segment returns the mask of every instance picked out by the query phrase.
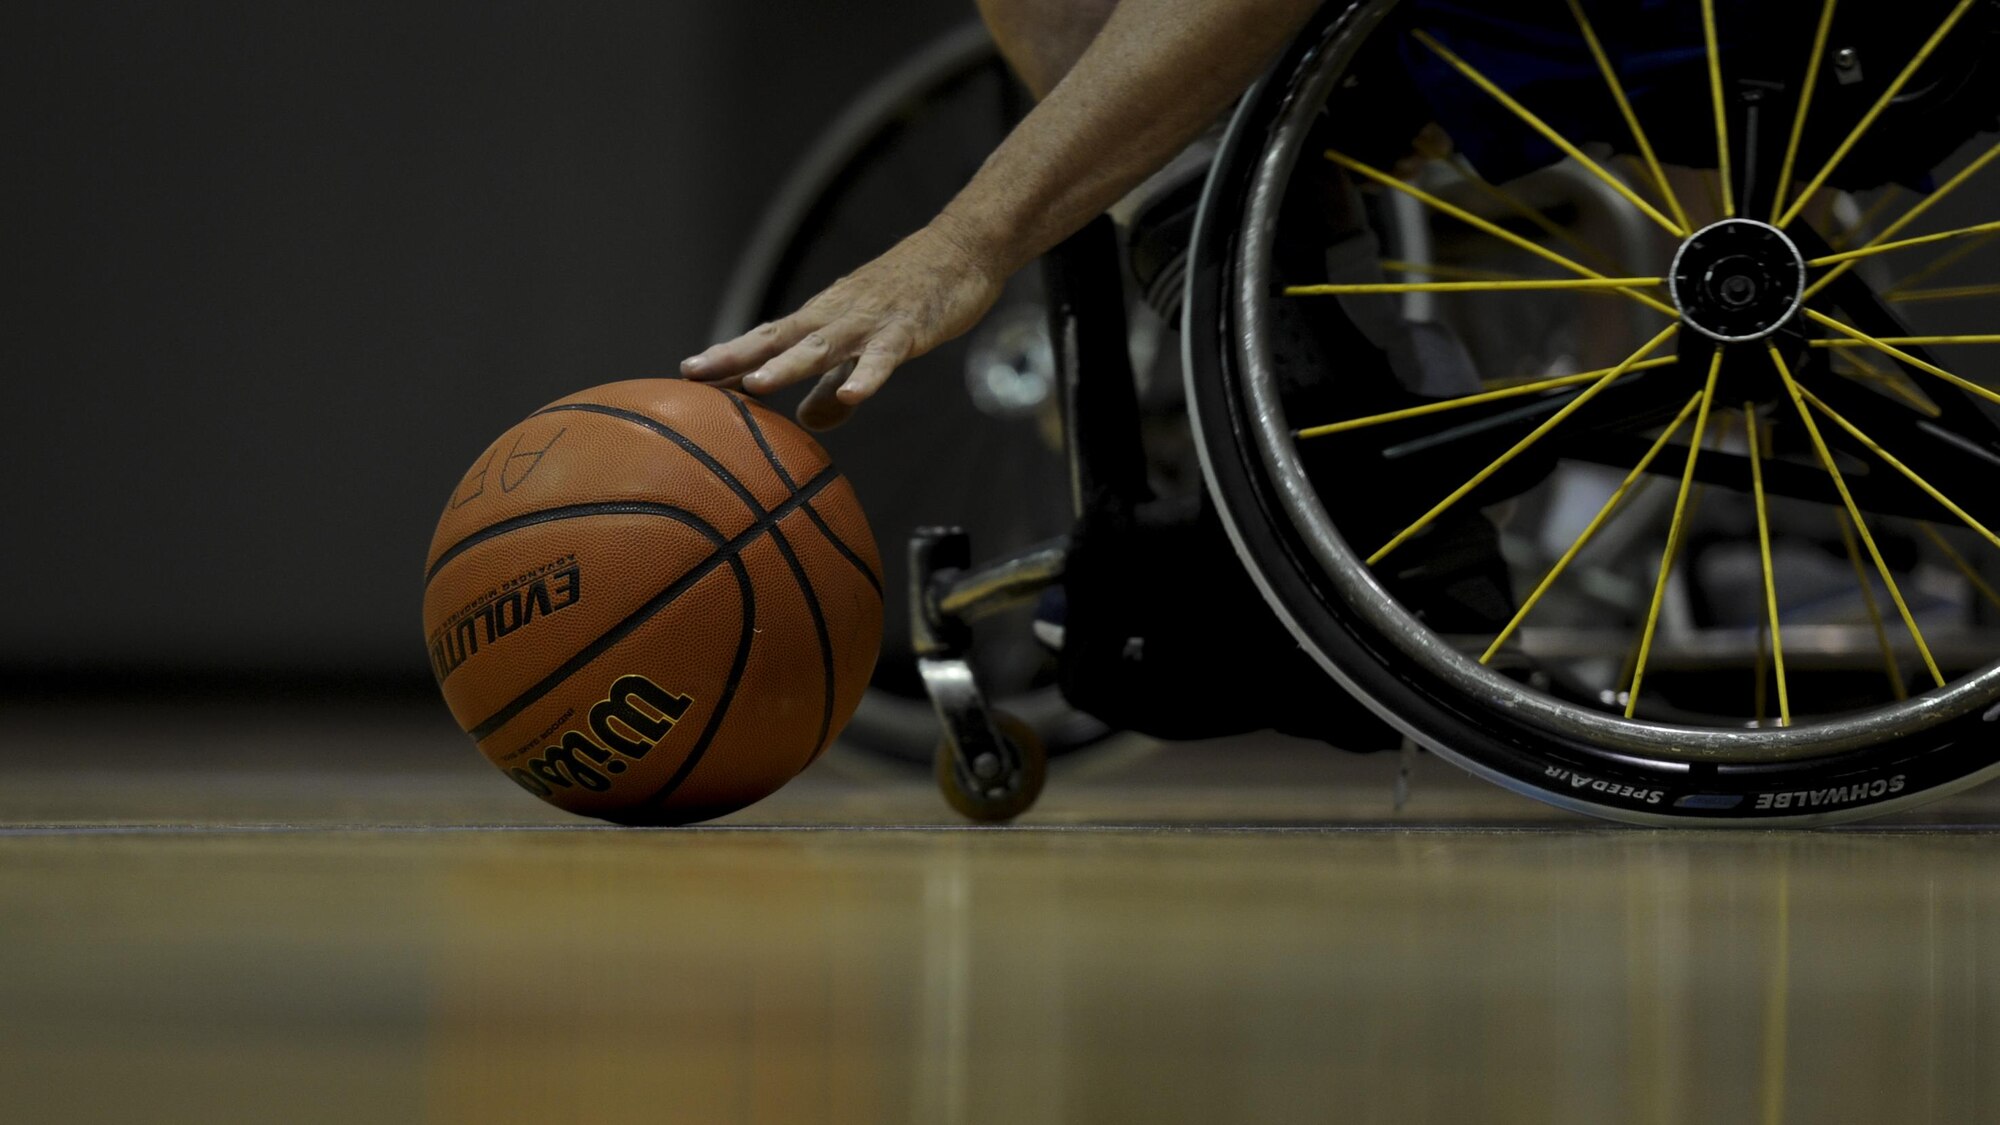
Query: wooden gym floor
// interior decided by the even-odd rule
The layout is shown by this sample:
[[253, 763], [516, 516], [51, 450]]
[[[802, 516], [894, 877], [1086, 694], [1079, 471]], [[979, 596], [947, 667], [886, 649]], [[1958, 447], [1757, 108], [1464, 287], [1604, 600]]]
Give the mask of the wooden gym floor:
[[295, 704], [0, 708], [0, 1120], [11, 1122], [1408, 1122], [1980, 1122], [2000, 1117], [2000, 792], [1982, 791], [1887, 822], [1818, 832], [1653, 832], [1592, 824], [1524, 801], [1419, 757], [1401, 809], [1395, 808], [1395, 756], [1351, 757], [1272, 738], [1161, 748], [1129, 744], [1058, 765], [1041, 808], [1017, 828], [959, 827], [919, 775], [838, 753], [766, 803], [703, 830], [630, 831], [578, 822], [532, 801], [487, 767], [433, 703]]

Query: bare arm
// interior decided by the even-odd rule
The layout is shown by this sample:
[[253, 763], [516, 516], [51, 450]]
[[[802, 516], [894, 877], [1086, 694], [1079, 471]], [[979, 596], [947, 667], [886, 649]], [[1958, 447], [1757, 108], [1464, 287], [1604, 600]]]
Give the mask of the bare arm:
[[761, 394], [831, 372], [801, 407], [801, 419], [814, 426], [834, 425], [883, 385], [896, 366], [966, 331], [991, 307], [1007, 277], [1081, 227], [1177, 153], [1242, 92], [1316, 7], [1319, 0], [1120, 0], [1104, 28], [1069, 73], [992, 154], [962, 192], [928, 225], [822, 292], [795, 313], [710, 348], [681, 364], [689, 378], [718, 381], [741, 377], [745, 390]]

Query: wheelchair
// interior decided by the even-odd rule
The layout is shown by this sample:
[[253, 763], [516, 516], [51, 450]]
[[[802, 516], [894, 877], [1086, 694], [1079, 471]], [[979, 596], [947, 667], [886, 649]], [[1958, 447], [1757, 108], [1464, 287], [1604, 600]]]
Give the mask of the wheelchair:
[[[944, 733], [934, 763], [947, 799], [974, 820], [1006, 820], [1033, 804], [1048, 756], [1034, 727], [988, 704], [983, 650], [994, 614], [1062, 586], [1068, 605], [1051, 679], [1071, 708], [1111, 728], [1189, 739], [1270, 727], [1358, 750], [1413, 744], [1519, 793], [1582, 813], [1647, 825], [1811, 825], [1887, 813], [1963, 789], [2000, 774], [2000, 490], [1978, 476], [2000, 464], [1999, 336], [1982, 333], [1982, 254], [2000, 234], [1980, 178], [2000, 147], [2000, 4], [1989, 0], [1535, 0], [1338, 0], [1323, 7], [1234, 111], [1209, 170], [1189, 236], [1180, 317], [1181, 418], [1201, 475], [1198, 488], [1163, 488], [1152, 394], [1134, 368], [1121, 236], [1102, 218], [1048, 255], [1041, 278], [1070, 519], [1066, 534], [978, 563], [967, 531], [920, 528], [908, 549], [910, 655]], [[967, 472], [1009, 479], [1015, 467], [975, 459]], [[1024, 470], [1010, 504], [1040, 496]]]

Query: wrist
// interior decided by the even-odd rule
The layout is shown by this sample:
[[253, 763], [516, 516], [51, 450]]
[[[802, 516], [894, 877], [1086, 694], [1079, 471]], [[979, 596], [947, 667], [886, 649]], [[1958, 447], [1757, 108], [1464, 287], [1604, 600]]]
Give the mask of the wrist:
[[967, 269], [980, 274], [997, 283], [1002, 282], [1034, 255], [1020, 256], [1015, 245], [1015, 232], [1009, 231], [1006, 225], [961, 206], [961, 201], [955, 201], [929, 223], [928, 230], [957, 254]]

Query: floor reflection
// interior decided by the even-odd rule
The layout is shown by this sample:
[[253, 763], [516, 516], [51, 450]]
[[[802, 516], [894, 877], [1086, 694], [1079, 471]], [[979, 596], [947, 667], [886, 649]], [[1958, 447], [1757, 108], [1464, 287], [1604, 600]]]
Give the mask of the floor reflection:
[[1991, 836], [1979, 833], [1694, 834], [1547, 827], [1529, 830], [1123, 831], [314, 832], [0, 836], [0, 1081], [16, 1120], [854, 1121], [1963, 1122], [2000, 1119], [2000, 979], [1993, 963], [2000, 899]]

